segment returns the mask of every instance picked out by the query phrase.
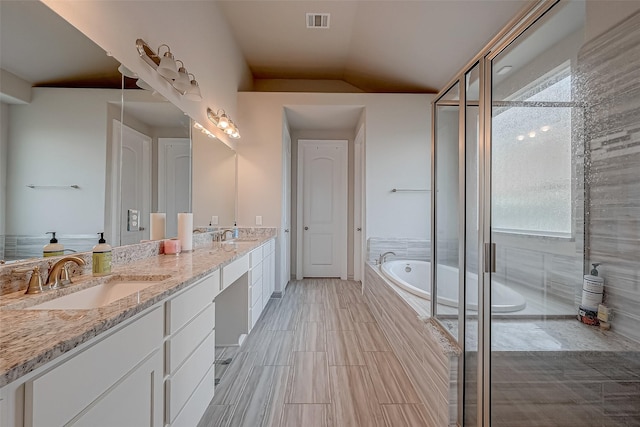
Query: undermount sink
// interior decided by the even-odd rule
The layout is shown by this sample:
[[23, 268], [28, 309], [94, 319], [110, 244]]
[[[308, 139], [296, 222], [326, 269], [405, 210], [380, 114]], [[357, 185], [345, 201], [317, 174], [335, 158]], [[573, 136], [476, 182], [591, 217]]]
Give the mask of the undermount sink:
[[233, 243], [250, 242], [254, 242], [260, 240], [257, 238], [236, 238], [228, 240], [222, 242], [225, 243]]
[[149, 287], [159, 283], [169, 277], [160, 278], [154, 277], [154, 280], [144, 280], [141, 278], [125, 278], [121, 279], [115, 278], [111, 279], [104, 283], [100, 284], [36, 305], [26, 308], [32, 310], [59, 310], [90, 309], [102, 307], [121, 299], [141, 291]]

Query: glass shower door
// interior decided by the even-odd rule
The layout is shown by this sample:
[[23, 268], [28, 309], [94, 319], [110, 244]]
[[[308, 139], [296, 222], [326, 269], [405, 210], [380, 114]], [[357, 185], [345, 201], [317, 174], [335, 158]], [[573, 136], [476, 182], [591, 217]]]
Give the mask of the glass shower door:
[[491, 59], [490, 164], [490, 241], [495, 250], [492, 260], [496, 269], [490, 273], [490, 301], [483, 306], [490, 311], [490, 410], [491, 426], [578, 425], [596, 425], [583, 422], [595, 419], [593, 394], [587, 383], [580, 385], [571, 379], [572, 369], [580, 366], [580, 355], [571, 351], [570, 341], [561, 337], [579, 332], [580, 325], [576, 320], [575, 298], [582, 276], [582, 226], [575, 214], [585, 203], [577, 179], [583, 166], [580, 160], [581, 107], [574, 101], [576, 86], [576, 59], [583, 42], [585, 6], [580, 0], [557, 4]]

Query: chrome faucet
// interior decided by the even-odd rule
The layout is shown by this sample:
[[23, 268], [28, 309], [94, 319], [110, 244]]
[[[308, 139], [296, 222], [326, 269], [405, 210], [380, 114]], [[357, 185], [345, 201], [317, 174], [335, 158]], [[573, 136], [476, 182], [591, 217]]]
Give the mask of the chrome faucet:
[[379, 255], [378, 264], [381, 265], [384, 263], [387, 256], [390, 255], [396, 256], [395, 252], [389, 251]]
[[79, 265], [85, 265], [85, 260], [77, 256], [66, 256], [55, 263], [49, 271], [45, 286], [47, 286], [51, 289], [56, 289], [60, 287], [71, 283], [70, 273], [67, 264], [69, 262], [73, 262]]
[[222, 241], [226, 241], [226, 233], [228, 232], [232, 233], [231, 234], [233, 238], [233, 230], [231, 229], [225, 229], [221, 231], [220, 230], [219, 236], [220, 234], [220, 240]]

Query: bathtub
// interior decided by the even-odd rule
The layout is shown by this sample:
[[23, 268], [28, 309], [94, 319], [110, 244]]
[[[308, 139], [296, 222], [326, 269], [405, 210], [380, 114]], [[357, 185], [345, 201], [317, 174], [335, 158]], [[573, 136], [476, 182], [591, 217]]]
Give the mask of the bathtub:
[[[385, 277], [400, 287], [424, 299], [430, 299], [430, 291], [431, 267], [430, 262], [410, 260], [395, 260], [382, 263], [381, 270]], [[520, 311], [526, 307], [526, 300], [522, 295], [499, 282], [492, 281], [492, 312], [503, 313]], [[444, 305], [458, 308], [458, 285], [459, 275], [457, 268], [440, 265], [437, 270], [438, 284], [438, 303]], [[477, 274], [467, 273], [467, 309], [478, 311], [478, 285]]]

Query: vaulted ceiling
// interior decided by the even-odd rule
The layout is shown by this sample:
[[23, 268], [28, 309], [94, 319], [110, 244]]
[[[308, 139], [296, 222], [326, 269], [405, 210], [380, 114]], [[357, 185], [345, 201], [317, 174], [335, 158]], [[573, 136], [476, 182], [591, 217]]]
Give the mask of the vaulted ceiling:
[[[218, 0], [218, 5], [255, 79], [317, 79], [341, 80], [353, 86], [353, 91], [374, 92], [436, 92], [514, 16], [528, 3], [524, 0], [379, 0], [369, 1], [297, 0], [293, 1], [249, 0]], [[115, 61], [39, 2], [2, 0], [3, 11], [1, 67], [39, 85], [64, 85], [74, 81], [76, 86], [97, 86], [101, 79], [111, 87], [119, 85], [119, 76], [114, 69]], [[306, 12], [330, 14], [330, 29], [307, 29]], [[216, 40], [198, 41], [197, 46], [207, 45], [214, 56]], [[162, 8], [164, 1], [147, 1], [150, 8]], [[48, 67], [38, 66], [45, 59]], [[30, 53], [25, 55], [27, 45]]]
[[[433, 0], [315, 1], [223, 0], [218, 2], [255, 79], [334, 79], [343, 80], [365, 92], [436, 92], [528, 3], [521, 0], [504, 1], [486, 0]], [[330, 13], [330, 29], [307, 29], [306, 24], [306, 13]]]

